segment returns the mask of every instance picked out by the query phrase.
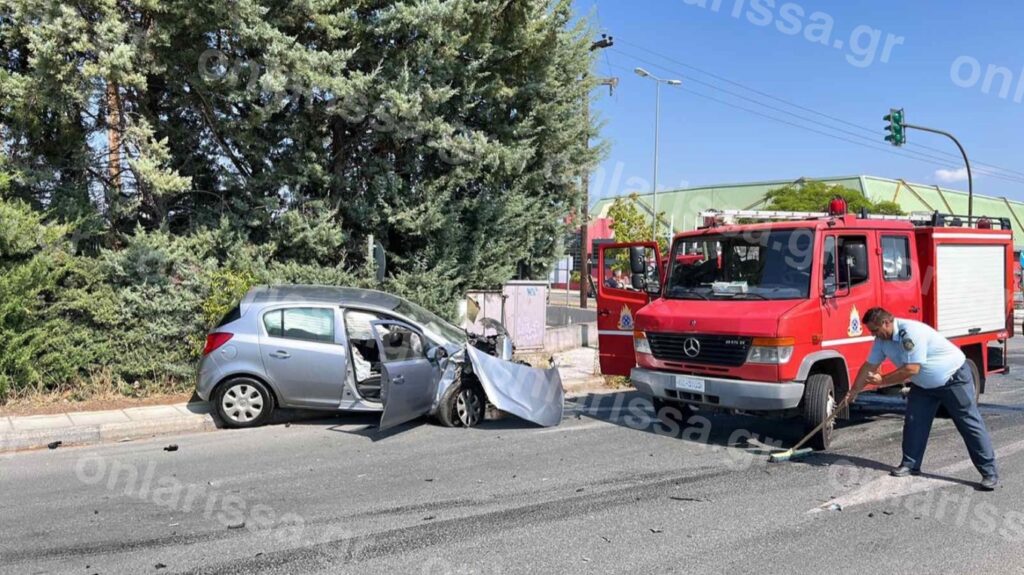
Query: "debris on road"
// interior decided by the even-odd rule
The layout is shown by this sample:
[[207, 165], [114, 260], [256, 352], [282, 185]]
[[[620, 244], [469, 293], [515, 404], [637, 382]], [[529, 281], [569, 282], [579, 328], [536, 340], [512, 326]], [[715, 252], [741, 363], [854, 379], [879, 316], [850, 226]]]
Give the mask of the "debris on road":
[[164, 569], [168, 566], [162, 563], [156, 563], [154, 567], [158, 570]]
[[668, 498], [675, 501], [694, 502], [707, 502], [711, 500], [705, 498], [687, 497], [675, 496], [671, 496]]
[[231, 530], [232, 530], [244, 528], [246, 524], [243, 520], [242, 522], [230, 524], [226, 527]]
[[831, 503], [826, 509], [829, 511], [842, 511], [843, 509], [842, 505], [837, 503]]
[[174, 452], [178, 451], [179, 447], [177, 444], [171, 444], [167, 446], [162, 449], [166, 452]]
[[49, 443], [47, 447], [51, 450], [56, 449], [62, 445], [64, 443], [61, 441], [56, 441]]
[[651, 528], [649, 529], [651, 533], [658, 534], [663, 533], [663, 529]]

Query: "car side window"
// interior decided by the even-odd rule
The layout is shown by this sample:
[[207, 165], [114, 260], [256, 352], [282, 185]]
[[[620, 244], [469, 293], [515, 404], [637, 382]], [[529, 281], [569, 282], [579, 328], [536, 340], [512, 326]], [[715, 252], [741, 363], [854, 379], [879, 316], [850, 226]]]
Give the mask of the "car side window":
[[836, 238], [833, 236], [826, 236], [824, 244], [824, 252], [822, 260], [823, 264], [823, 274], [824, 286], [836, 288], [838, 283], [836, 264]]
[[273, 337], [325, 343], [334, 343], [334, 310], [327, 308], [286, 308], [267, 312], [263, 317], [264, 325], [268, 334]]
[[905, 236], [891, 236], [883, 235], [881, 239], [882, 247], [882, 257], [883, 279], [887, 281], [902, 281], [911, 278], [911, 270], [909, 254], [909, 238]]

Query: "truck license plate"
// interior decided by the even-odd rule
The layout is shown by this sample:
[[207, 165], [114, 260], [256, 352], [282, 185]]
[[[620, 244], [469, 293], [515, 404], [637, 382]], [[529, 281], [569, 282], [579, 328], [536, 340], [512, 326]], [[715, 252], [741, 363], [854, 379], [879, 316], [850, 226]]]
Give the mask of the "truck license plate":
[[705, 391], [705, 383], [704, 379], [682, 376], [677, 376], [675, 382], [677, 390], [700, 393], [703, 394]]

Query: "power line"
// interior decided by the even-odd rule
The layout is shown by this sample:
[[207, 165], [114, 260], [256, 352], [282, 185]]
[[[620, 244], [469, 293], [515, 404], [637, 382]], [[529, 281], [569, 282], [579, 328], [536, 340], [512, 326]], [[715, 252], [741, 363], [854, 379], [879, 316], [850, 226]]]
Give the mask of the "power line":
[[[686, 68], [690, 69], [715, 79], [777, 102], [865, 132], [873, 136], [877, 136], [878, 131], [796, 103], [773, 95], [729, 79], [628, 41], [617, 37], [620, 42], [652, 55]], [[975, 161], [974, 164], [992, 169], [986, 171], [986, 175], [993, 175], [993, 170], [1024, 177], [1024, 172], [1002, 167], [994, 164]], [[911, 143], [910, 145], [935, 152], [951, 159], [960, 160], [960, 156], [951, 152], [939, 148], [917, 143]], [[754, 102], [766, 107], [770, 106], [739, 95], [704, 81], [690, 77], [691, 81], [717, 89]], [[791, 112], [783, 111], [790, 115], [796, 115]]]
[[[730, 106], [786, 125], [867, 148], [875, 151], [887, 153], [944, 168], [949, 167], [949, 163], [946, 159], [925, 153], [906, 149], [900, 150], [879, 144], [872, 138], [826, 124], [816, 123], [815, 126], [836, 131], [859, 139], [856, 140], [780, 118], [730, 102], [709, 96], [691, 89], [686, 89], [689, 92], [724, 105]], [[698, 79], [688, 78], [692, 82], [697, 83], [780, 113], [795, 117], [803, 121], [809, 121], [799, 115], [781, 108], [767, 104]], [[1024, 178], [1001, 174], [990, 170], [978, 169], [979, 174], [1013, 183], [1024, 184]], [[680, 72], [625, 52], [624, 54], [644, 63], [672, 73]]]

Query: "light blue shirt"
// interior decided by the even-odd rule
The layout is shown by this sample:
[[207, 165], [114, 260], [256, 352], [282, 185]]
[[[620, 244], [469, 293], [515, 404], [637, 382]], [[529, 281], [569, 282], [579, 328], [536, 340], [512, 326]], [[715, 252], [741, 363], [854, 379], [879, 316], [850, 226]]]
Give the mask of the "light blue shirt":
[[920, 372], [910, 380], [919, 387], [929, 389], [942, 387], [965, 362], [967, 358], [960, 349], [928, 325], [913, 320], [893, 319], [894, 332], [892, 341], [876, 338], [867, 361], [871, 364], [881, 364], [886, 357], [899, 368], [907, 364], [920, 364]]

